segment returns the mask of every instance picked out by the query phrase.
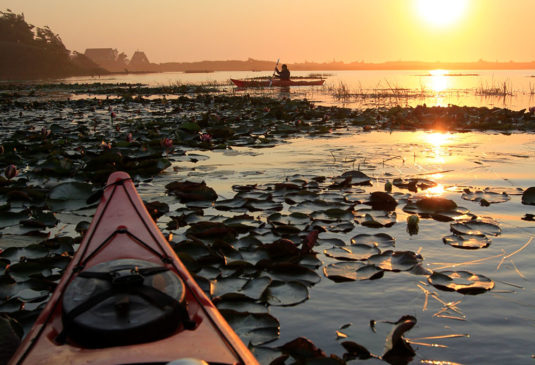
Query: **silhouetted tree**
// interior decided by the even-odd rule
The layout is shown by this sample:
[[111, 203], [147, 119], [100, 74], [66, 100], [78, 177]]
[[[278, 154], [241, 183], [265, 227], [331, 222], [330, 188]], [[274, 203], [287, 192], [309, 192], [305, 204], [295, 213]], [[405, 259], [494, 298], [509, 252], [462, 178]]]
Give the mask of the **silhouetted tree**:
[[9, 9], [0, 12], [0, 79], [22, 79], [56, 77], [62, 77], [74, 75], [106, 73], [89, 60], [80, 61], [78, 56], [77, 62], [73, 62], [68, 51], [64, 45], [60, 37], [47, 26], [43, 28], [37, 28], [26, 22], [23, 14], [16, 14]]

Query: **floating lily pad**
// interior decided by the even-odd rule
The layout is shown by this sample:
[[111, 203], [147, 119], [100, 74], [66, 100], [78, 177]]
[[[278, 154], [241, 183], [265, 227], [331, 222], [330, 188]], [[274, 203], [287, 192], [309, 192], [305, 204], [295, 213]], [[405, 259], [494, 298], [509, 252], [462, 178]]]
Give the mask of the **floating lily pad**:
[[482, 203], [482, 206], [485, 202], [489, 204], [498, 203], [502, 203], [510, 200], [510, 196], [504, 193], [500, 193], [480, 191], [474, 192], [466, 192], [462, 194], [462, 198], [465, 200], [473, 201]]
[[391, 271], [406, 271], [410, 270], [415, 266], [421, 263], [423, 259], [420, 255], [415, 253], [411, 251], [395, 251], [389, 250], [380, 254], [372, 256], [368, 260], [369, 263], [375, 265], [380, 268], [384, 270]]
[[415, 178], [407, 179], [395, 178], [392, 183], [397, 187], [407, 189], [410, 191], [417, 192], [418, 189], [423, 190], [437, 186], [436, 182], [427, 179]]
[[271, 315], [267, 313], [244, 313], [226, 309], [222, 309], [220, 312], [234, 330], [245, 344], [249, 344], [253, 346], [256, 346], [277, 340], [279, 336], [279, 322]]
[[377, 279], [383, 276], [384, 270], [379, 269], [377, 266], [368, 264], [361, 262], [354, 262], [339, 262], [328, 265], [324, 267], [324, 275], [331, 280], [337, 282], [361, 280], [370, 280]]
[[213, 281], [210, 289], [210, 293], [212, 297], [224, 299], [238, 299], [249, 298], [257, 301], [262, 295], [271, 282], [271, 279], [267, 277], [262, 277], [250, 280], [241, 278], [230, 277], [215, 280]]
[[481, 218], [475, 217], [473, 219], [463, 220], [450, 224], [450, 230], [456, 234], [465, 235], [488, 235], [497, 236], [501, 234], [501, 229], [498, 225], [497, 222], [490, 218], [485, 217]]
[[351, 170], [353, 171], [348, 171], [344, 172], [341, 176], [344, 178], [350, 177], [351, 179], [351, 185], [371, 185], [371, 178], [364, 173], [360, 171], [356, 170]]
[[321, 279], [319, 275], [315, 271], [301, 265], [294, 264], [288, 263], [282, 263], [280, 264], [272, 265], [268, 270], [269, 274], [274, 280], [285, 281], [298, 281], [302, 282], [306, 284], [313, 284], [318, 283]]
[[351, 238], [351, 244], [363, 244], [374, 245], [382, 248], [389, 247], [393, 247], [395, 244], [395, 239], [391, 236], [385, 233], [378, 233], [373, 235], [369, 234], [359, 234]]
[[478, 275], [465, 271], [444, 271], [440, 272], [435, 272], [427, 278], [429, 283], [439, 289], [447, 291], [456, 291], [463, 294], [479, 294], [485, 292], [494, 288], [494, 282], [490, 279], [482, 275]]
[[389, 227], [395, 224], [397, 220], [397, 215], [395, 212], [391, 212], [382, 210], [362, 209], [359, 209], [353, 213], [358, 223], [364, 226], [371, 228], [376, 228]]
[[472, 249], [476, 249], [488, 247], [491, 243], [491, 239], [484, 235], [467, 235], [456, 234], [443, 237], [443, 243], [447, 244], [457, 248]]
[[87, 199], [92, 195], [93, 185], [76, 181], [74, 182], [62, 183], [51, 189], [48, 195], [47, 205], [54, 211], [67, 210], [73, 211], [87, 206]]
[[530, 187], [524, 191], [522, 195], [522, 204], [527, 205], [535, 205], [535, 187]]
[[266, 291], [265, 296], [266, 300], [270, 305], [287, 306], [295, 305], [306, 301], [309, 297], [308, 288], [300, 282], [291, 281], [289, 282], [273, 281]]
[[206, 186], [205, 182], [199, 182], [201, 183], [186, 181], [184, 182], [173, 182], [166, 185], [165, 187], [169, 193], [178, 197], [182, 202], [201, 201], [213, 201], [217, 200], [217, 195], [214, 189]]
[[324, 254], [330, 257], [342, 260], [349, 260], [353, 261], [366, 260], [372, 256], [380, 253], [380, 251], [377, 247], [373, 245], [361, 244], [355, 244], [348, 246], [340, 246], [334, 247], [330, 249], [324, 250]]
[[223, 300], [216, 303], [217, 308], [221, 311], [226, 309], [235, 311], [239, 312], [256, 313], [268, 313], [268, 307], [264, 304], [255, 303], [251, 301], [235, 300]]

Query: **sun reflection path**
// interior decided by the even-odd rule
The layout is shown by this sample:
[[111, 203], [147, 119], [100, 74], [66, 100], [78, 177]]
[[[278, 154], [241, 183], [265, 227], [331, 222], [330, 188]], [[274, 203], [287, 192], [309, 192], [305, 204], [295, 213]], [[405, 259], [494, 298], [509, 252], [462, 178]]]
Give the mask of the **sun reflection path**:
[[437, 69], [435, 70], [431, 70], [430, 73], [431, 74], [428, 87], [432, 89], [435, 93], [439, 93], [448, 89], [449, 88], [449, 84], [447, 75], [449, 74], [449, 70]]

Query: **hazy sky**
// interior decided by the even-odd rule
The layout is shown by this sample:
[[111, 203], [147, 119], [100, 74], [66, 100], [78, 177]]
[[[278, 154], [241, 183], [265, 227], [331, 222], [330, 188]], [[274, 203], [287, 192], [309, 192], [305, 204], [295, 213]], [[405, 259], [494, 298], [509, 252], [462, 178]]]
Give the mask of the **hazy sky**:
[[40, 27], [47, 25], [60, 36], [68, 49], [83, 52], [86, 48], [109, 47], [125, 52], [130, 58], [135, 50], [143, 50], [151, 62], [247, 59], [280, 60], [288, 63], [306, 61], [329, 62], [333, 60], [349, 62], [358, 61], [376, 62], [404, 60], [439, 61], [476, 61], [480, 59], [491, 61], [535, 61], [535, 0], [89, 0], [0, 0], [0, 10], [10, 9], [16, 13], [24, 13], [27, 22]]

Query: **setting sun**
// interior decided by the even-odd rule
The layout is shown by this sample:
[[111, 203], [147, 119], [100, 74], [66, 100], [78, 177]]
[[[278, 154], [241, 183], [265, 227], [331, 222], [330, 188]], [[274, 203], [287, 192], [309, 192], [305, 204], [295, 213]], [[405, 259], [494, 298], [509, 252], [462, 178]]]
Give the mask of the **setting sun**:
[[419, 14], [422, 18], [424, 20], [434, 26], [442, 26], [449, 25], [455, 22], [464, 15], [467, 5], [467, 0], [416, 0], [416, 4]]

